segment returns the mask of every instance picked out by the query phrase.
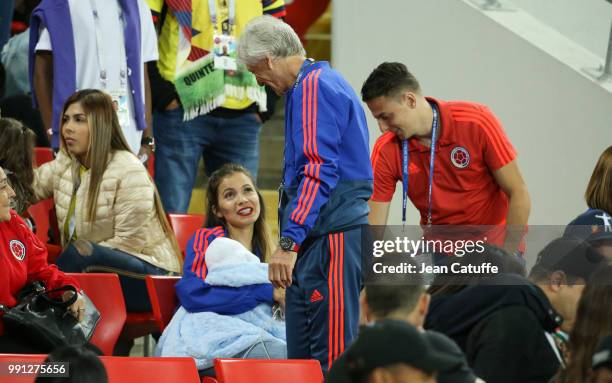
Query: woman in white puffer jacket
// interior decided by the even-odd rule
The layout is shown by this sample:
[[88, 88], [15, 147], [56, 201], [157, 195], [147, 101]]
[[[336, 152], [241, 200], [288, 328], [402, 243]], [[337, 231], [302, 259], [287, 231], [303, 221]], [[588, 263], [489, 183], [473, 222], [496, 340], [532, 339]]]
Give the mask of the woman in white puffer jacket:
[[182, 258], [172, 230], [167, 220], [156, 189], [145, 168], [130, 150], [122, 133], [111, 97], [101, 91], [89, 89], [76, 92], [66, 102], [63, 109], [61, 127], [61, 148], [56, 159], [36, 169], [34, 188], [38, 200], [53, 196], [64, 250], [57, 260], [58, 267], [65, 272], [110, 272], [119, 274], [128, 312], [143, 312], [151, 310], [144, 278], [148, 274], [164, 275], [181, 273]]

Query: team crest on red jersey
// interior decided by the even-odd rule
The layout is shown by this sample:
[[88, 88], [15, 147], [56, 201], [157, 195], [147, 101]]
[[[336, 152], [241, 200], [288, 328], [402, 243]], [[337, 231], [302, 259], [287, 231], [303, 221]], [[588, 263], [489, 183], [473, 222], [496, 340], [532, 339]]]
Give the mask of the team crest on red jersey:
[[9, 243], [9, 247], [12, 254], [20, 261], [21, 261], [25, 258], [26, 252], [25, 245], [24, 247], [23, 243], [18, 240], [11, 240]]
[[466, 148], [460, 146], [456, 146], [452, 151], [450, 157], [452, 162], [454, 166], [461, 169], [465, 168], [469, 165], [470, 161], [470, 157], [469, 153]]

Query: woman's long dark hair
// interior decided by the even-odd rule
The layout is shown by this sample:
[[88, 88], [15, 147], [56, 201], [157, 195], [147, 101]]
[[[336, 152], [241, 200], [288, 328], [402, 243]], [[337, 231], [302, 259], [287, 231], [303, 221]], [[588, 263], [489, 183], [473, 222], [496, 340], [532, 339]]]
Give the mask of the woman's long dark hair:
[[600, 156], [594, 169], [585, 193], [585, 198], [588, 206], [593, 209], [601, 209], [612, 215], [612, 146], [609, 146]]
[[11, 118], [0, 118], [0, 165], [7, 173], [7, 177], [11, 187], [15, 190], [16, 196], [15, 200], [16, 204], [15, 209], [19, 215], [24, 213], [31, 203], [33, 203], [35, 194], [32, 186], [34, 178], [33, 165], [33, 152], [36, 139], [35, 133], [26, 127], [20, 122]]
[[256, 185], [252, 176], [248, 170], [242, 166], [237, 164], [229, 163], [224, 165], [213, 173], [210, 177], [208, 184], [206, 199], [207, 199], [206, 208], [206, 221], [204, 227], [209, 227], [222, 226], [226, 229], [226, 224], [224, 220], [216, 216], [215, 212], [218, 205], [218, 190], [221, 183], [225, 178], [236, 173], [241, 173], [247, 176], [250, 180], [255, 188], [260, 204], [260, 214], [254, 224], [252, 247], [254, 253], [258, 254], [262, 261], [266, 260], [268, 255], [270, 255], [270, 242], [268, 228], [265, 221], [265, 207], [263, 198]]
[[[79, 103], [86, 115], [90, 130], [88, 151], [86, 155], [87, 161], [90, 165], [91, 176], [87, 196], [86, 215], [89, 221], [93, 222], [96, 217], [97, 202], [102, 179], [110, 160], [109, 154], [116, 151], [124, 151], [133, 154], [123, 134], [110, 96], [98, 89], [85, 89], [76, 92], [69, 97], [63, 106], [62, 118], [71, 104]], [[157, 188], [152, 181], [154, 192], [154, 203], [157, 217], [164, 232], [170, 240], [176, 257], [181, 266], [183, 259], [172, 228], [168, 221]], [[63, 150], [69, 154], [63, 135], [60, 136]]]
[[[122, 132], [119, 122], [110, 97], [101, 91], [93, 89], [84, 89], [74, 93], [65, 102], [62, 113], [62, 117], [72, 104], [79, 103], [86, 115], [90, 131], [90, 141], [86, 158], [90, 165], [91, 177], [87, 195], [87, 216], [89, 221], [94, 221], [95, 217], [100, 185], [105, 171], [110, 161], [109, 153], [120, 150], [131, 152]], [[60, 137], [62, 149], [68, 152], [63, 133]], [[62, 121], [62, 131], [64, 125]]]
[[612, 332], [612, 264], [608, 264], [594, 273], [587, 283], [579, 302], [575, 322], [570, 334], [569, 346], [570, 360], [566, 369], [560, 370], [554, 382], [564, 383], [587, 382], [592, 356], [599, 341]]

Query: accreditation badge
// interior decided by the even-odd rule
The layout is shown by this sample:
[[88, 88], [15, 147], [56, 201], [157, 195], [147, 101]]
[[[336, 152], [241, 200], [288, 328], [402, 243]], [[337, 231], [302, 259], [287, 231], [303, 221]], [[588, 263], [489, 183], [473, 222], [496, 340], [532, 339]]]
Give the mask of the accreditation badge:
[[124, 128], [128, 127], [130, 123], [129, 103], [129, 98], [125, 89], [121, 90], [110, 91], [110, 93], [115, 111], [116, 111], [120, 126]]
[[213, 39], [214, 68], [217, 69], [229, 70], [233, 71], [237, 70], [236, 53], [236, 39], [234, 36], [222, 34], [214, 34]]

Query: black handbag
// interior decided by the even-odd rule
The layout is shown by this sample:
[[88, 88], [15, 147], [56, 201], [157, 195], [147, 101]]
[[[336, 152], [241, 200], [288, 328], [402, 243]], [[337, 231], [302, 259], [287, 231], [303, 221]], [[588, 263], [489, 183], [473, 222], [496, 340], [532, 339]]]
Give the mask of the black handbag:
[[[85, 302], [85, 318], [80, 322], [67, 310], [77, 299], [77, 292], [75, 287], [67, 285], [53, 290], [47, 291], [40, 282], [34, 282], [22, 290], [19, 295], [19, 302], [14, 308], [4, 309], [5, 313], [2, 319], [4, 323], [6, 333], [13, 337], [19, 337], [38, 347], [49, 352], [60, 346], [67, 345], [81, 345], [89, 341], [100, 318], [100, 313], [87, 296], [81, 291], [81, 295]], [[68, 300], [56, 299], [51, 296], [66, 291], [72, 291], [76, 293]]]

